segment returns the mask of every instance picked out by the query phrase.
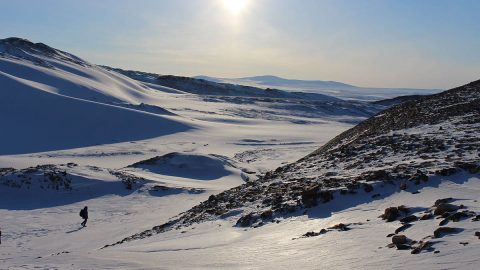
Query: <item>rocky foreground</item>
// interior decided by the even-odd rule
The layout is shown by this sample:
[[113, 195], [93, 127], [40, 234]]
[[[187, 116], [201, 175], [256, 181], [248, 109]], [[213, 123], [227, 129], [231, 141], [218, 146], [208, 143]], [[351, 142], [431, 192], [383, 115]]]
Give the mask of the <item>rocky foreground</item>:
[[414, 190], [417, 185], [428, 182], [431, 177], [436, 175], [447, 176], [463, 171], [474, 174], [480, 173], [480, 139], [477, 135], [480, 131], [480, 80], [461, 87], [396, 106], [384, 111], [341, 134], [322, 147], [306, 157], [294, 163], [281, 167], [259, 179], [212, 196], [206, 201], [173, 219], [169, 222], [118, 241], [114, 245], [151, 236], [158, 233], [191, 225], [197, 223], [222, 218], [235, 220], [237, 226], [246, 227], [258, 227], [279, 217], [304, 213], [307, 209], [343, 196], [364, 192], [372, 194], [372, 198], [376, 198], [375, 190], [388, 184], [403, 190]]

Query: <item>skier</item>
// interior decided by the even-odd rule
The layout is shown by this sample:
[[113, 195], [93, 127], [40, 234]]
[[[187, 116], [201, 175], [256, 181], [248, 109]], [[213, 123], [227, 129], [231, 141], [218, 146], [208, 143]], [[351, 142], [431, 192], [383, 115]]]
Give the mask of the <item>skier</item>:
[[86, 227], [86, 225], [88, 218], [88, 208], [86, 205], [80, 212], [80, 216], [85, 220], [80, 224], [84, 227]]

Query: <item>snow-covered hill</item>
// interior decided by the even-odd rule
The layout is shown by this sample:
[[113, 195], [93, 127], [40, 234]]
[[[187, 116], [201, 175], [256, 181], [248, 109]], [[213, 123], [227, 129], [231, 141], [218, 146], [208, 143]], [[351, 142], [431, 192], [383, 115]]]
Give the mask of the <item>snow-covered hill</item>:
[[[420, 265], [430, 269], [476, 269], [479, 241], [473, 236], [478, 230], [479, 211], [478, 140], [478, 82], [436, 96], [423, 98], [391, 108], [332, 140], [337, 135], [403, 98], [379, 104], [361, 101], [347, 101], [325, 96], [222, 84], [175, 76], [161, 77], [157, 74], [113, 69], [94, 65], [66, 52], [18, 38], [0, 40], [0, 119], [3, 128], [0, 134], [0, 225], [2, 232], [0, 251], [0, 268], [5, 269], [246, 269], [354, 269], [416, 268]], [[85, 229], [81, 227], [78, 211], [88, 205], [90, 218]], [[391, 249], [391, 233], [406, 234], [405, 243]], [[378, 217], [388, 208], [389, 214], [386, 222]], [[450, 209], [452, 213], [437, 213], [441, 207]], [[435, 231], [440, 227], [451, 227], [443, 232]], [[101, 249], [123, 239], [120, 244]], [[435, 202], [448, 196], [453, 199]]]
[[172, 114], [159, 107], [142, 105], [142, 103], [152, 103], [155, 99], [152, 90], [126, 77], [106, 71], [75, 56], [49, 47], [43, 44], [16, 38], [0, 40], [0, 121], [9, 130], [0, 134], [0, 154], [17, 154], [66, 149], [125, 141], [145, 139], [187, 130], [192, 128], [189, 124], [167, 117]]
[[219, 78], [204, 76], [197, 76], [197, 78], [214, 82], [221, 83], [237, 84], [262, 88], [272, 88], [290, 91], [300, 91], [304, 92], [322, 94], [346, 100], [353, 100], [374, 101], [384, 99], [388, 99], [404, 95], [427, 95], [440, 92], [442, 90], [436, 89], [419, 89], [397, 88], [384, 88], [362, 87], [355, 86], [339, 82], [331, 81], [309, 80], [298, 80], [286, 79], [274, 76], [266, 75], [268, 76], [259, 76], [239, 78]]
[[[480, 133], [480, 80], [458, 88], [393, 107], [363, 122], [338, 136], [311, 154], [293, 163], [280, 167], [257, 180], [210, 197], [205, 201], [166, 223], [119, 241], [115, 245], [146, 238], [175, 229], [187, 228], [198, 223], [223, 220], [239, 227], [260, 227], [268, 224], [305, 216], [313, 218], [330, 216], [332, 211], [340, 211], [367, 202], [381, 199], [385, 201], [401, 191], [417, 194], [427, 187], [437, 186], [447, 179], [459, 184], [472, 180], [474, 188], [478, 188], [478, 177], [480, 166], [479, 138], [475, 134]], [[479, 197], [471, 193], [455, 199], [451, 198], [436, 202], [432, 208], [424, 208], [425, 201], [418, 200], [414, 206], [410, 201], [407, 206], [386, 209], [382, 219], [393, 221], [402, 218], [402, 226], [389, 236], [398, 250], [411, 250], [413, 254], [432, 251], [440, 244], [436, 239], [449, 234], [459, 234], [458, 241], [469, 239], [464, 249], [471, 255], [470, 249], [478, 246], [466, 246], [471, 241], [478, 241], [474, 235], [475, 225], [471, 225], [470, 221], [478, 221], [480, 217], [478, 201]], [[428, 231], [423, 231], [423, 238], [396, 242], [396, 238], [410, 233], [409, 227], [421, 228], [428, 223]], [[318, 232], [305, 233], [304, 237], [316, 236], [337, 230], [344, 231], [365, 224], [361, 222], [340, 225]], [[429, 221], [424, 223], [420, 220], [428, 220], [442, 218], [439, 226]], [[454, 227], [443, 226], [453, 221], [460, 222]], [[456, 204], [449, 203], [460, 199], [464, 200]], [[449, 241], [447, 246], [455, 244]], [[443, 247], [449, 250], [453, 247]]]

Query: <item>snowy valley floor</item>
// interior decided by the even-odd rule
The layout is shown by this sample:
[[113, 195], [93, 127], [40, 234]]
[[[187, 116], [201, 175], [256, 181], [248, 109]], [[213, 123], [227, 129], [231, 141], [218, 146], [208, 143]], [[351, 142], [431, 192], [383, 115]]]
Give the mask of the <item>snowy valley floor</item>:
[[[117, 240], [128, 234], [156, 225], [205, 198], [209, 193], [193, 196], [180, 195], [160, 197], [153, 197], [135, 193], [124, 197], [108, 196], [73, 204], [49, 208], [15, 211], [1, 210], [4, 235], [0, 253], [1, 268], [16, 269], [136, 269], [212, 269], [217, 268], [246, 269], [417, 269], [421, 265], [423, 269], [475, 269], [480, 261], [477, 253], [480, 242], [474, 235], [479, 223], [468, 219], [448, 225], [462, 229], [461, 233], [446, 236], [431, 240], [439, 253], [425, 252], [414, 256], [411, 252], [387, 248], [391, 238], [385, 237], [402, 225], [398, 222], [387, 223], [379, 218], [386, 207], [404, 205], [420, 212], [431, 207], [436, 200], [448, 197], [455, 198], [454, 204], [462, 204], [472, 211], [480, 211], [479, 197], [480, 179], [471, 175], [461, 174], [451, 177], [433, 179], [434, 187], [419, 187], [417, 195], [407, 191], [397, 192], [372, 202], [362, 203], [369, 200], [370, 194], [346, 195], [344, 204], [324, 204], [315, 212], [283, 220], [255, 229], [244, 229], [232, 227], [229, 221], [208, 222], [184, 229], [169, 232], [146, 239], [106, 249], [100, 249], [103, 245]], [[439, 220], [416, 221], [413, 226], [404, 232], [407, 237], [417, 240], [432, 234], [437, 227]], [[316, 231], [333, 226], [339, 223], [354, 223], [349, 231], [332, 231], [316, 237], [300, 238], [305, 232]], [[91, 206], [91, 219], [87, 228], [79, 229], [77, 211], [85, 204]], [[393, 187], [386, 186], [378, 191], [382, 194], [391, 194]], [[351, 208], [350, 203], [360, 203]]]
[[[0, 226], [2, 230], [2, 244], [0, 248], [0, 269], [29, 269], [37, 267], [65, 269], [86, 269], [163, 267], [156, 261], [144, 265], [140, 254], [127, 257], [122, 260], [115, 258], [125, 256], [120, 252], [98, 249], [104, 245], [164, 222], [215, 194], [243, 183], [246, 178], [256, 179], [256, 175], [276, 168], [282, 164], [299, 159], [346, 129], [350, 128], [352, 124], [332, 120], [310, 119], [310, 123], [297, 124], [287, 119], [267, 119], [272, 113], [247, 118], [241, 115], [224, 113], [225, 111], [260, 110], [262, 106], [215, 102], [210, 104], [206, 112], [205, 101], [194, 95], [159, 94], [162, 105], [180, 115], [172, 117], [192, 124], [195, 128], [187, 131], [145, 140], [124, 142], [38, 153], [0, 156], [0, 168], [11, 167], [18, 169], [45, 164], [65, 164], [71, 162], [79, 164], [68, 172], [81, 180], [73, 180], [74, 191], [57, 191], [34, 188], [30, 189], [0, 186]], [[188, 165], [195, 167], [198, 157], [211, 157], [226, 161], [224, 166], [217, 174], [194, 178], [183, 175], [181, 165], [176, 170], [161, 174], [142, 169], [123, 168], [131, 164], [157, 156], [162, 156], [174, 152], [182, 153]], [[170, 190], [153, 192], [148, 187], [130, 192], [107, 171], [111, 169], [121, 169], [150, 180], [150, 186], [157, 185], [166, 186]], [[87, 228], [79, 229], [80, 219], [78, 212], [85, 205], [89, 206], [90, 217]], [[171, 262], [166, 268], [182, 267], [182, 262]], [[190, 243], [180, 236], [177, 240], [180, 245]], [[202, 192], [187, 192], [191, 188]], [[225, 239], [219, 234], [215, 239]], [[151, 257], [159, 257], [154, 253], [150, 253]], [[303, 116], [292, 118], [302, 120]], [[212, 234], [204, 234], [210, 239]]]

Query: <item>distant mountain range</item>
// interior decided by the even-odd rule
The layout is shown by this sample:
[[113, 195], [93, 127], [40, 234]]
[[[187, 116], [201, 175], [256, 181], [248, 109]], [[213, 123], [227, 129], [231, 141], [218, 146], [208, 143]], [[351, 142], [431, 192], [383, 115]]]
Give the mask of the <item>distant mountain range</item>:
[[349, 99], [370, 101], [394, 98], [398, 96], [413, 95], [426, 95], [433, 94], [443, 91], [440, 89], [421, 89], [399, 88], [383, 88], [361, 87], [334, 81], [308, 80], [299, 80], [287, 79], [275, 76], [266, 75], [264, 76], [260, 76], [237, 78], [218, 78], [206, 76], [196, 76], [195, 78], [221, 83], [237, 84], [262, 88], [272, 88], [291, 91], [297, 91], [322, 94], [349, 100]]

